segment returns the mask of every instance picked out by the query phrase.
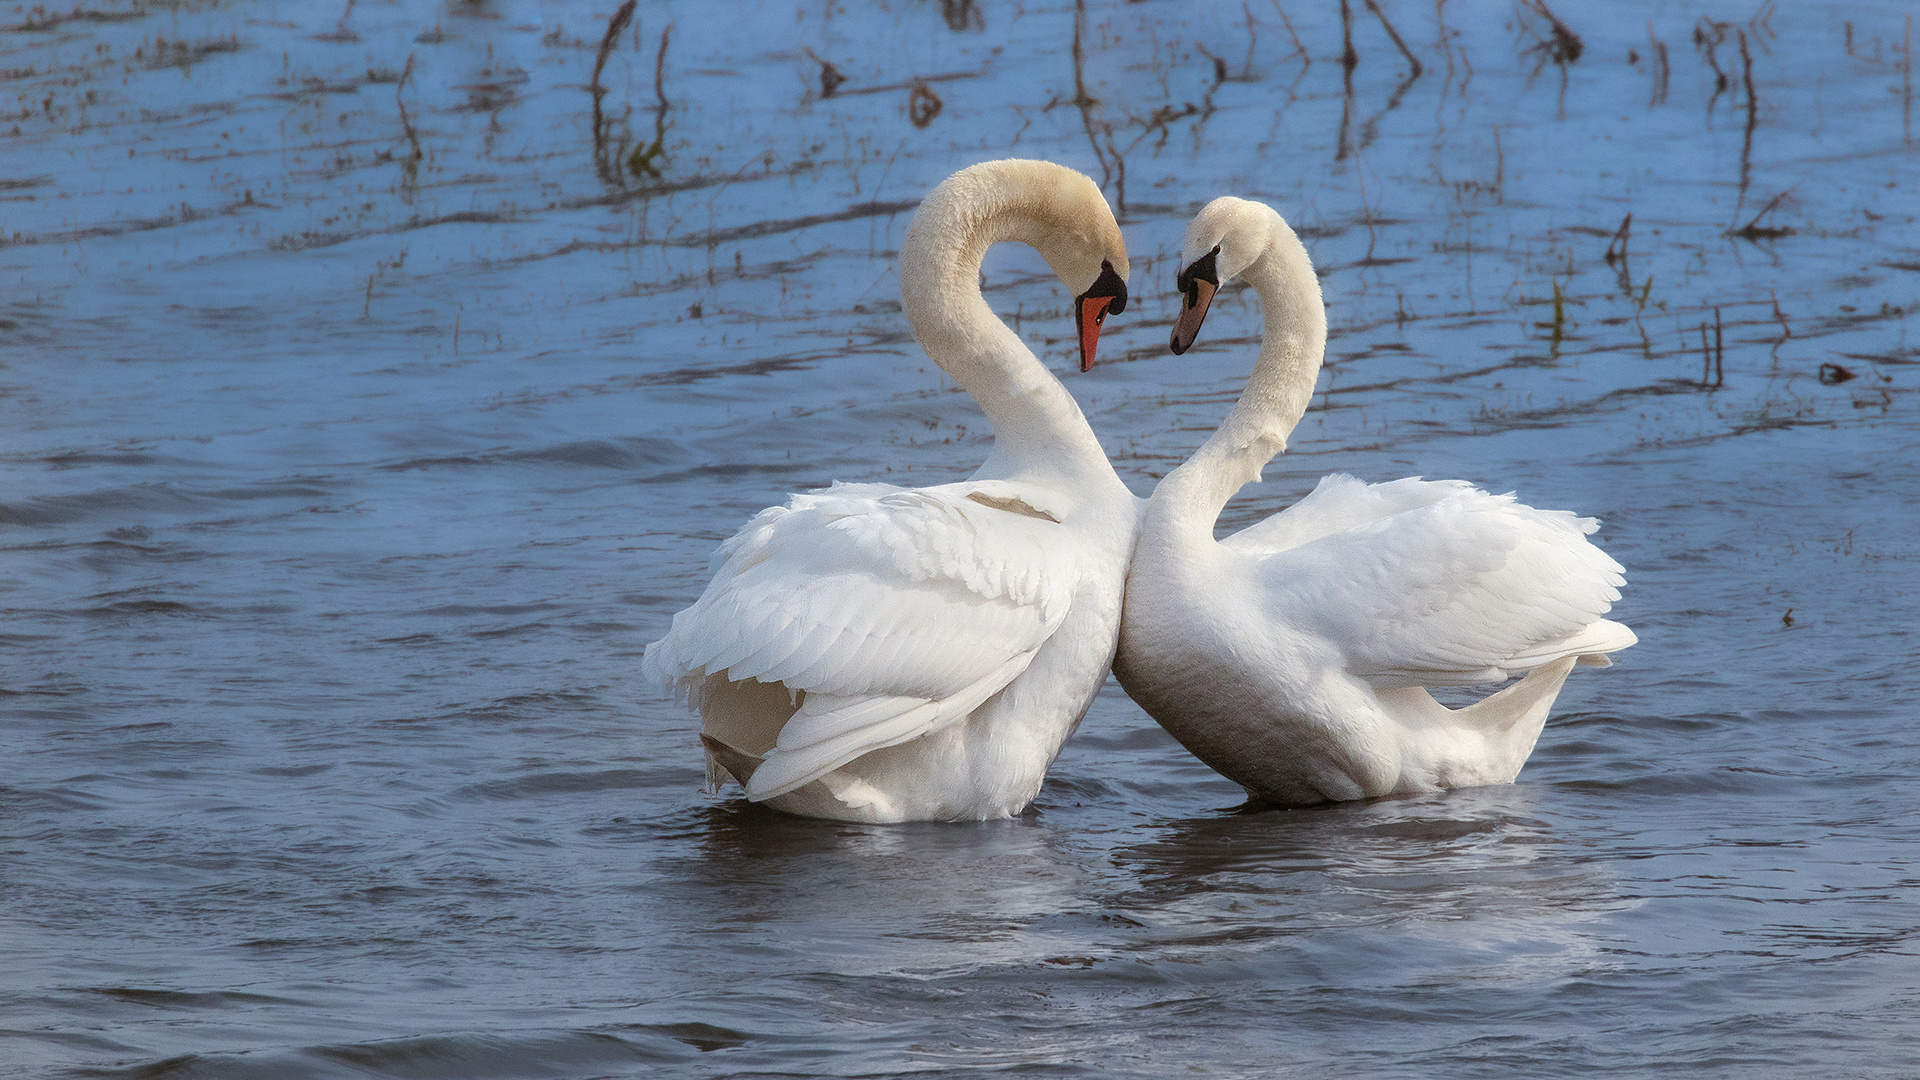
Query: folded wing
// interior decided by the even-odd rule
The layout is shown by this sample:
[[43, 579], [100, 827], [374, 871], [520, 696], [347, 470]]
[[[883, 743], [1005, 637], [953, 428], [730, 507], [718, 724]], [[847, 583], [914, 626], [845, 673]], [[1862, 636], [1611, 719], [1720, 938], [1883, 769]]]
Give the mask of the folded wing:
[[675, 687], [698, 704], [714, 676], [783, 686], [792, 703], [748, 751], [765, 755], [748, 782], [749, 797], [760, 800], [791, 791], [875, 749], [910, 741], [965, 716], [1019, 675], [1066, 616], [1078, 569], [1062, 525], [997, 488], [992, 499], [968, 498], [979, 485], [960, 484], [921, 489], [849, 484], [792, 497], [788, 504], [761, 512], [716, 552], [712, 580], [696, 604], [675, 616], [670, 634], [647, 648], [645, 674]]
[[1586, 539], [1598, 522], [1561, 511], [1538, 510], [1458, 481], [1439, 483], [1411, 480], [1368, 486], [1350, 477], [1329, 477], [1306, 500], [1225, 542], [1260, 559], [1259, 580], [1272, 616], [1332, 641], [1344, 654], [1346, 670], [1380, 687], [1458, 685], [1496, 681], [1567, 655], [1598, 655], [1633, 644], [1633, 632], [1604, 618], [1625, 582], [1621, 566]]

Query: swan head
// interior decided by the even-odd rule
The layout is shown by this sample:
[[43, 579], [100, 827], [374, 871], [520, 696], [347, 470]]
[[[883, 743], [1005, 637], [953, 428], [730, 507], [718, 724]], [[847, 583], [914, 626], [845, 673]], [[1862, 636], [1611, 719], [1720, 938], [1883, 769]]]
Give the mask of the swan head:
[[1119, 226], [1097, 184], [1083, 173], [1049, 162], [1012, 160], [988, 164], [1007, 168], [1015, 198], [1013, 219], [1020, 229], [1008, 238], [1024, 240], [1036, 249], [1074, 296], [1073, 313], [1083, 373], [1094, 366], [1099, 335], [1106, 316], [1123, 312], [1127, 306], [1130, 266]]
[[1189, 224], [1183, 246], [1182, 268], [1175, 280], [1183, 301], [1171, 336], [1170, 349], [1178, 356], [1193, 346], [1214, 297], [1223, 282], [1239, 276], [1268, 252], [1277, 223], [1285, 225], [1278, 213], [1262, 203], [1230, 196], [1214, 199], [1195, 216]]
[[1107, 316], [1125, 311], [1130, 265], [1118, 224], [1098, 186], [1083, 173], [1048, 161], [1011, 159], [979, 163], [955, 173], [928, 195], [915, 215], [902, 251], [902, 289], [910, 320], [922, 309], [935, 309], [958, 298], [965, 287], [955, 278], [975, 279], [979, 256], [990, 243], [1019, 240], [1035, 248], [1074, 297], [1073, 310], [1082, 371], [1093, 367], [1100, 329]]

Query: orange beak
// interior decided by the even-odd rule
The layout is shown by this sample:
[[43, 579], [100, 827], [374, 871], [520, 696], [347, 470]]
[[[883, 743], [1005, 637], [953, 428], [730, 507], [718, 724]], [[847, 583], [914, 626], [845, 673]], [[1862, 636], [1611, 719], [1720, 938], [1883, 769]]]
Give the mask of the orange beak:
[[1103, 261], [1101, 273], [1091, 287], [1075, 299], [1074, 313], [1080, 348], [1081, 371], [1089, 371], [1094, 365], [1100, 331], [1107, 314], [1124, 312], [1128, 298], [1126, 284], [1114, 270], [1110, 262]]
[[1077, 319], [1080, 348], [1080, 368], [1082, 372], [1090, 371], [1094, 365], [1100, 331], [1113, 298], [1105, 296], [1090, 296], [1077, 299]]

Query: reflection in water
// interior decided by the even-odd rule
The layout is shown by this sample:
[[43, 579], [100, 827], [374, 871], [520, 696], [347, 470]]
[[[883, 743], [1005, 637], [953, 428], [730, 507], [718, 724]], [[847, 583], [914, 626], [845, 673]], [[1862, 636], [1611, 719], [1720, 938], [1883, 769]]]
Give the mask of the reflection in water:
[[[1053, 832], [1028, 816], [973, 830], [930, 825], [822, 827], [753, 806], [714, 810], [696, 856], [659, 865], [664, 878], [654, 898], [667, 909], [701, 913], [701, 923], [716, 917], [746, 940], [796, 955], [777, 966], [811, 972], [823, 951], [834, 957], [835, 970], [865, 973], [930, 973], [1033, 960], [1025, 929], [1035, 920], [1088, 907], [1079, 858], [1055, 848]], [[791, 926], [809, 926], [807, 943], [774, 946]]]
[[[1489, 960], [1509, 951], [1535, 955], [1548, 945], [1572, 969], [1591, 962], [1595, 947], [1581, 926], [1625, 905], [1606, 870], [1579, 858], [1554, 837], [1551, 824], [1532, 815], [1535, 793], [1524, 787], [1467, 789], [1445, 798], [1380, 800], [1309, 810], [1252, 812], [1174, 822], [1148, 842], [1115, 850], [1114, 860], [1137, 875], [1132, 889], [1120, 897], [1129, 908], [1154, 911], [1173, 934], [1168, 943], [1246, 945], [1359, 926], [1397, 938], [1444, 940], [1450, 949], [1485, 953]], [[1384, 947], [1409, 952], [1398, 962], [1410, 962], [1419, 951], [1402, 940]]]

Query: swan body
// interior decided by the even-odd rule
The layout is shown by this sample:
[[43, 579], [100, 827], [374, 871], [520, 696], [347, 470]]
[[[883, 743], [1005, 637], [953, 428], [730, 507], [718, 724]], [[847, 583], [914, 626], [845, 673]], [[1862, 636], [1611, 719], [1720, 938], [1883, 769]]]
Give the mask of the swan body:
[[967, 481], [922, 488], [839, 483], [761, 512], [715, 552], [711, 582], [696, 603], [675, 616], [670, 633], [646, 649], [644, 673], [686, 697], [702, 716], [710, 786], [738, 779], [750, 800], [803, 816], [870, 822], [989, 819], [1016, 815], [1037, 795], [1048, 766], [1089, 707], [1111, 663], [1138, 510], [1072, 397], [986, 304], [977, 285], [984, 250], [1002, 239], [1031, 243], [1073, 291], [1084, 367], [1090, 366], [1101, 319], [1125, 306], [1126, 254], [1114, 216], [1092, 181], [1068, 168], [1041, 162], [1001, 160], [965, 169], [934, 189], [916, 213], [900, 255], [903, 307], [928, 355], [979, 403], [995, 432], [987, 462]]
[[[1527, 759], [1566, 676], [1577, 663], [1601, 664], [1637, 639], [1629, 628], [1604, 618], [1624, 581], [1622, 567], [1586, 539], [1598, 523], [1569, 513], [1535, 509], [1460, 481], [1405, 479], [1373, 485], [1336, 473], [1291, 508], [1216, 542], [1214, 524], [1228, 499], [1280, 450], [1307, 407], [1324, 351], [1327, 324], [1317, 280], [1300, 240], [1276, 212], [1260, 203], [1226, 197], [1209, 204], [1189, 226], [1180, 285], [1187, 298], [1173, 335], [1176, 353], [1191, 345], [1220, 280], [1240, 276], [1259, 294], [1266, 317], [1262, 351], [1246, 390], [1220, 429], [1186, 462], [1159, 483], [1145, 510], [1129, 577], [1115, 675], [1137, 702], [1199, 758], [1267, 804], [1300, 805], [1513, 781]], [[1463, 709], [1445, 708], [1426, 688], [1497, 682], [1520, 673], [1525, 678]]]

